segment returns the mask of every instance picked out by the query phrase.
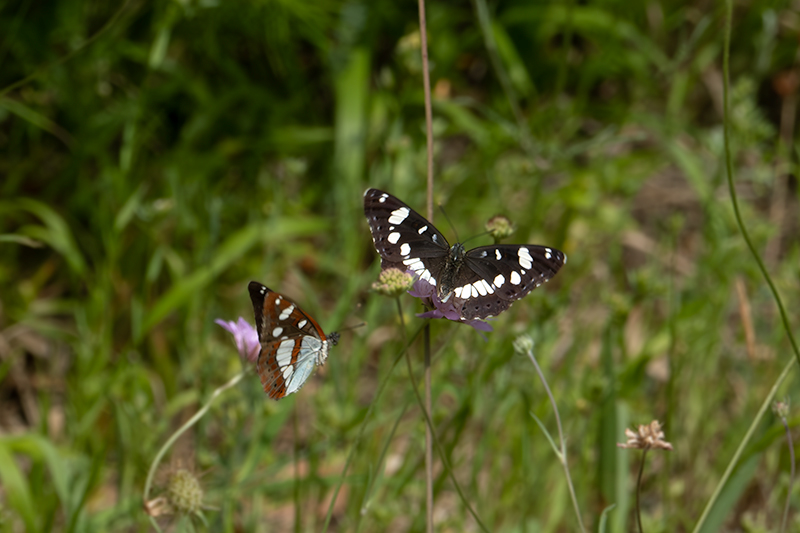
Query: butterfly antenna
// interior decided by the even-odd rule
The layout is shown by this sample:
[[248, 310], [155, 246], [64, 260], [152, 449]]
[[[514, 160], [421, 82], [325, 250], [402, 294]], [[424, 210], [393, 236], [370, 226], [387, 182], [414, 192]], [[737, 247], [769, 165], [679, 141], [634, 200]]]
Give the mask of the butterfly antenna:
[[491, 232], [486, 231], [488, 232], [483, 232], [473, 236], [469, 238], [462, 243], [460, 244], [465, 244], [471, 240], [476, 239], [476, 238], [491, 234]]
[[443, 215], [444, 216], [456, 237], [455, 241], [460, 242], [455, 226], [452, 223], [446, 212], [444, 207], [440, 204], [439, 203], [439, 208]]
[[358, 328], [366, 325], [366, 322], [362, 322], [362, 323], [355, 325], [342, 328], [338, 330], [340, 333], [344, 331], [346, 331]]

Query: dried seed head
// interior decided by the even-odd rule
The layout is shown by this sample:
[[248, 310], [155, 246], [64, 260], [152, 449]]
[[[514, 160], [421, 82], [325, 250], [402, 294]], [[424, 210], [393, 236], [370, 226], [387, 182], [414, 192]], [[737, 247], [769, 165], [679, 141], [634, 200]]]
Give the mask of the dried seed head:
[[775, 401], [772, 407], [774, 412], [779, 418], [784, 419], [788, 418], [790, 410], [789, 400], [787, 399], [782, 401]]
[[184, 469], [179, 469], [169, 475], [166, 490], [166, 496], [170, 505], [176, 512], [184, 514], [194, 514], [200, 511], [203, 505], [203, 491], [199, 480], [191, 471]]
[[402, 271], [396, 268], [389, 268], [381, 272], [378, 280], [372, 284], [372, 289], [376, 292], [383, 295], [391, 297], [396, 297], [410, 290], [414, 284], [414, 278], [411, 274]]
[[649, 449], [658, 449], [673, 450], [672, 444], [664, 440], [665, 436], [658, 421], [654, 420], [648, 425], [639, 425], [636, 432], [630, 429], [625, 429], [625, 434], [628, 439], [626, 443], [617, 443], [617, 447], [624, 448]]

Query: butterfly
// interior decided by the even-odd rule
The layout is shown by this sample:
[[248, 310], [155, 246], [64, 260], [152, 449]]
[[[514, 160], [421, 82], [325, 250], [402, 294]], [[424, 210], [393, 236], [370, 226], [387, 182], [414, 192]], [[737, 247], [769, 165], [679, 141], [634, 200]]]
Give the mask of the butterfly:
[[566, 255], [555, 248], [537, 245], [498, 244], [478, 247], [467, 251], [461, 243], [450, 245], [442, 234], [429, 221], [391, 194], [372, 188], [364, 193], [364, 209], [375, 247], [381, 258], [382, 269], [395, 268], [412, 273], [436, 288], [436, 295], [442, 303], [452, 298], [463, 320], [481, 319], [498, 315], [513, 303], [552, 278], [567, 261]]
[[257, 362], [257, 369], [265, 392], [273, 399], [277, 400], [298, 391], [310, 376], [315, 366], [320, 366], [325, 363], [330, 347], [338, 342], [339, 334], [335, 332], [325, 335], [316, 321], [297, 306], [293, 301], [257, 282], [250, 281], [248, 288], [254, 308], [256, 327], [261, 348]]

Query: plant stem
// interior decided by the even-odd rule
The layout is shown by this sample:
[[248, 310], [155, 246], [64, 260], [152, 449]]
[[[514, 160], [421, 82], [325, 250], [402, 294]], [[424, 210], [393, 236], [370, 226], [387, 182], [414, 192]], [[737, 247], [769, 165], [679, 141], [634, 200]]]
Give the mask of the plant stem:
[[559, 460], [560, 460], [564, 469], [570, 495], [576, 516], [581, 532], [585, 533], [585, 528], [583, 523], [581, 514], [568, 466], [566, 445], [563, 433], [559, 412], [554, 398], [544, 375], [531, 349], [526, 350], [528, 356], [531, 360], [544, 387], [554, 412], [559, 436], [560, 454]]
[[[248, 372], [245, 370], [236, 375], [226, 383], [214, 390], [205, 405], [173, 434], [161, 448], [154, 459], [149, 470], [143, 493], [143, 503], [149, 501], [149, 495], [154, 475], [157, 468], [161, 460], [166, 452], [184, 432], [194, 425], [207, 412], [214, 401], [221, 393], [237, 384], [245, 375]], [[151, 516], [151, 522], [155, 523], [155, 519]]]
[[641, 521], [641, 516], [640, 497], [642, 480], [646, 456], [648, 448], [644, 448], [642, 456], [638, 475], [637, 479], [636, 496], [636, 514], [639, 533], [643, 533], [643, 529]]
[[786, 432], [791, 463], [790, 468], [790, 477], [787, 489], [787, 495], [782, 519], [780, 531], [782, 533], [786, 530], [786, 526], [789, 512], [791, 497], [795, 476], [795, 461], [793, 441], [792, 439], [791, 432], [785, 417], [781, 415], [781, 420], [784, 426]]
[[[433, 147], [432, 114], [430, 80], [425, 9], [425, 0], [418, 0], [421, 56], [422, 60], [426, 126], [427, 156], [427, 210], [428, 220], [433, 222]], [[433, 464], [431, 425], [429, 422], [426, 426], [425, 452], [426, 468], [426, 529], [428, 533], [433, 533]], [[430, 355], [430, 333], [429, 324], [425, 323], [424, 332], [425, 396], [425, 405], [426, 419], [430, 422], [431, 406], [431, 378]]]

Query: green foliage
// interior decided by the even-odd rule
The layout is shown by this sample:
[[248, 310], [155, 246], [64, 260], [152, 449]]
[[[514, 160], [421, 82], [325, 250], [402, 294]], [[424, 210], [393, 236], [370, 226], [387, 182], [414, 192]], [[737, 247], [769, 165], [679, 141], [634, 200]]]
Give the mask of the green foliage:
[[[394, 302], [369, 292], [378, 270], [360, 201], [367, 186], [386, 189], [424, 212], [425, 134], [417, 4], [384, 1], [101, 3], [68, 0], [0, 4], [0, 485], [0, 531], [149, 531], [141, 496], [149, 466], [163, 442], [242, 367], [229, 336], [212, 321], [253, 316], [245, 286], [253, 278], [296, 299], [328, 330], [365, 321], [368, 326], [345, 333], [323, 369], [297, 394], [276, 403], [266, 399], [254, 374], [226, 393], [173, 448], [164, 468], [198, 473], [208, 508], [202, 512], [211, 531], [268, 530], [321, 530], [328, 502], [369, 407], [374, 407], [335, 507], [331, 531], [424, 530], [423, 422], [405, 371], [391, 365], [406, 343]], [[736, 227], [725, 186], [721, 108], [722, 18], [717, 6], [674, 2], [485, 2], [427, 4], [436, 158], [435, 201], [444, 205], [462, 240], [478, 234], [491, 216], [505, 214], [516, 228], [512, 241], [552, 244], [570, 256], [558, 277], [496, 319], [486, 342], [468, 327], [434, 322], [433, 419], [453, 472], [473, 508], [491, 531], [571, 531], [576, 527], [562, 470], [532, 414], [554, 433], [552, 410], [528, 359], [513, 352], [513, 339], [528, 333], [559, 406], [575, 488], [586, 525], [609, 532], [631, 531], [638, 452], [617, 449], [625, 427], [659, 418], [675, 451], [647, 454], [642, 520], [650, 532], [691, 530], [765, 396], [791, 355], [773, 303]], [[762, 0], [737, 4], [732, 53], [731, 125], [736, 178], [745, 220], [787, 304], [798, 292], [797, 190], [793, 130], [781, 141], [798, 88], [778, 84], [778, 75], [797, 73], [796, 11], [785, 3]], [[706, 531], [777, 529], [791, 467], [781, 424], [769, 416], [711, 512]], [[436, 469], [436, 522], [440, 530], [476, 530], [446, 472]], [[400, 298], [409, 333], [419, 327], [417, 303], [405, 295]], [[161, 515], [159, 524], [190, 530], [203, 524]], [[415, 343], [410, 350], [420, 378], [421, 351]], [[372, 400], [383, 379], [389, 380], [380, 401]], [[167, 491], [164, 472], [154, 492]], [[442, 216], [436, 226], [453, 236]]]

